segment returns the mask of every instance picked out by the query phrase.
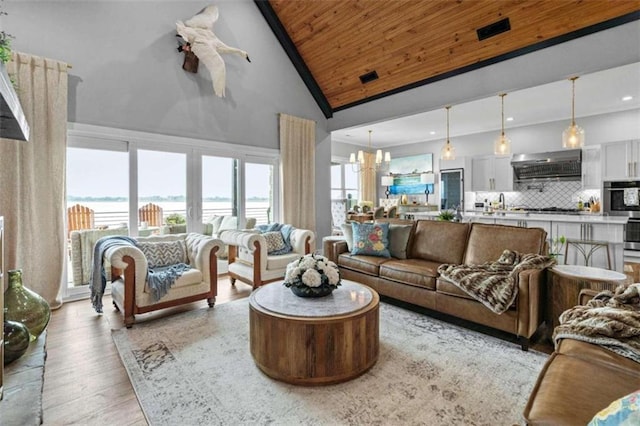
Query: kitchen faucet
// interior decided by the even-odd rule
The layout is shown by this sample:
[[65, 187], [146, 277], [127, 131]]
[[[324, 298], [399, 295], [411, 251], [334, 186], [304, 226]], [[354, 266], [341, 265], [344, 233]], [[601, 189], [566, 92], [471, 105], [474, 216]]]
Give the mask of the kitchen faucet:
[[503, 210], [504, 210], [506, 206], [505, 205], [505, 197], [503, 193], [500, 193], [499, 196], [499, 208]]

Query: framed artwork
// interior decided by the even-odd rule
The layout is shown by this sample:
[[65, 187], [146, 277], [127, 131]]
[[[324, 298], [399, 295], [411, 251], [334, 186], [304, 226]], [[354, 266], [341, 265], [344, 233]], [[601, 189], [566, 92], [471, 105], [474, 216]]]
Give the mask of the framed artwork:
[[389, 187], [390, 194], [398, 195], [407, 194], [407, 195], [424, 194], [427, 186], [431, 195], [434, 191], [434, 184], [427, 185], [420, 182], [420, 174], [426, 172], [433, 172], [433, 154], [429, 153], [406, 157], [392, 158], [389, 171], [393, 176], [394, 180], [394, 184]]
[[433, 171], [433, 154], [430, 153], [412, 156], [395, 158], [391, 158], [389, 173], [394, 175], [399, 174], [419, 174], [425, 172], [429, 172]]

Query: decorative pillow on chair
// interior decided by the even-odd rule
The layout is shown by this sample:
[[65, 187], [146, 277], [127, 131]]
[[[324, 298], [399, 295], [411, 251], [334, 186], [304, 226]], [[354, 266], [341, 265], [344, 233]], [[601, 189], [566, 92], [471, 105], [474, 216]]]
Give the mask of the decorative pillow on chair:
[[353, 231], [352, 224], [350, 223], [346, 223], [341, 225], [341, 228], [343, 232], [349, 253], [353, 250]]
[[278, 252], [285, 248], [286, 248], [285, 242], [281, 232], [279, 231], [272, 231], [263, 233], [262, 234], [266, 241], [267, 245], [267, 250], [268, 254], [274, 254], [274, 252]]
[[388, 247], [388, 241], [389, 223], [376, 223], [372, 224], [366, 223], [361, 224], [354, 222], [352, 223], [353, 243], [351, 254], [369, 255], [383, 257], [390, 257], [390, 253]]
[[151, 242], [138, 242], [137, 246], [142, 251], [146, 258], [150, 268], [172, 265], [180, 263], [188, 263], [186, 244], [185, 244], [184, 240], [177, 240], [175, 241]]

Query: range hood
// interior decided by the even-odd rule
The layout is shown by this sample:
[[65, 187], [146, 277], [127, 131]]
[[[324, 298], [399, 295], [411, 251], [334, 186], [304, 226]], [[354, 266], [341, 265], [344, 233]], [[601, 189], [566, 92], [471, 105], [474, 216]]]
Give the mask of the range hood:
[[511, 163], [514, 174], [514, 182], [551, 181], [572, 181], [581, 180], [582, 176], [581, 169], [581, 163], [582, 151], [579, 149], [567, 150], [534, 154], [525, 154], [513, 155]]
[[4, 64], [0, 63], [0, 137], [2, 138], [23, 140], [27, 141], [29, 138], [30, 129], [22, 109], [17, 95], [9, 78]]

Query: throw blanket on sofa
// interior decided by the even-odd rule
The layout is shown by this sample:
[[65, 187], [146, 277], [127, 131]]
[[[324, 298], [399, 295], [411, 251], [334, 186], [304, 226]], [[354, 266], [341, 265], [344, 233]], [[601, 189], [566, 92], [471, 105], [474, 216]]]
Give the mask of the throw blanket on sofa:
[[106, 273], [102, 263], [104, 252], [108, 249], [112, 247], [124, 245], [136, 245], [136, 241], [132, 238], [125, 236], [107, 236], [99, 239], [94, 246], [90, 280], [89, 284], [91, 291], [91, 298], [92, 304], [96, 312], [103, 313], [102, 297], [106, 286]]
[[627, 287], [621, 286], [613, 293], [609, 291], [601, 292], [584, 306], [576, 306], [562, 313], [560, 317], [560, 325], [555, 328], [553, 336], [556, 347], [562, 339], [569, 338], [599, 345], [609, 350], [640, 363], [640, 282]]
[[489, 262], [479, 265], [442, 264], [438, 269], [440, 276], [454, 284], [497, 314], [505, 312], [514, 302], [518, 294], [517, 278], [519, 273], [528, 269], [542, 269], [552, 266], [556, 263], [552, 257], [534, 254], [523, 254], [510, 250], [505, 250], [496, 262]]

